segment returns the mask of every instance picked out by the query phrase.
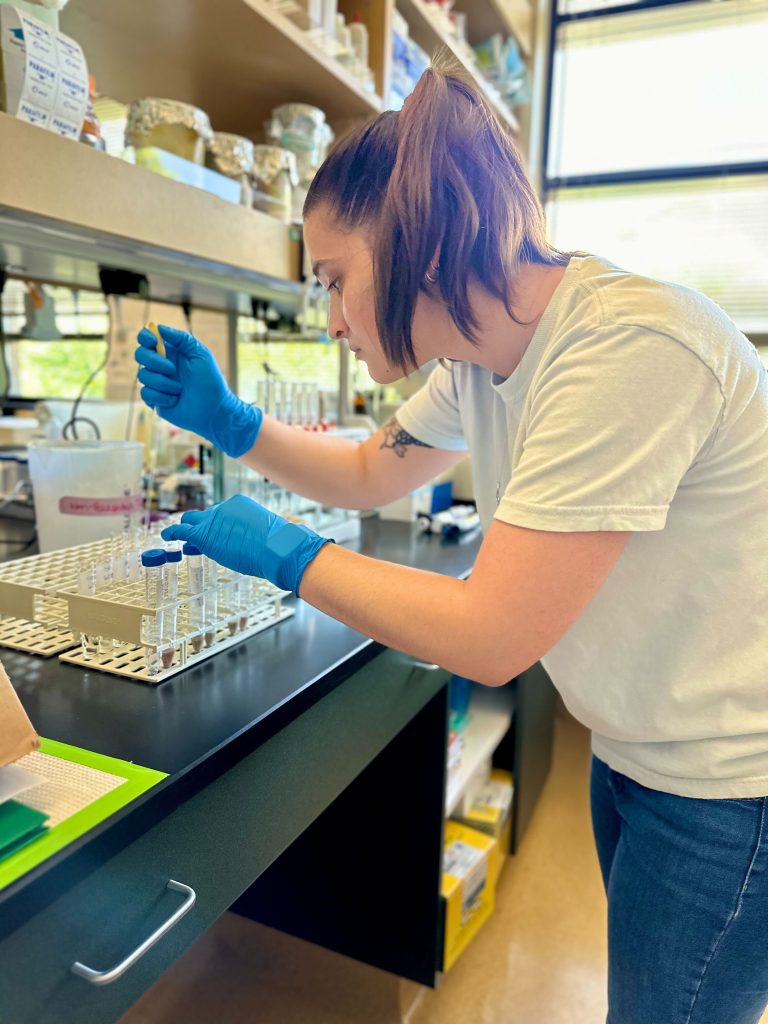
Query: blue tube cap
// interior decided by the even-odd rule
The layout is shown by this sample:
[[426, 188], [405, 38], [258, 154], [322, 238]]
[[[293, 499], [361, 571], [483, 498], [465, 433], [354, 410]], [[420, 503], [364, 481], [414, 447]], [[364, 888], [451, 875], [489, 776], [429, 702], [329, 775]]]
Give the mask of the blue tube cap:
[[201, 556], [201, 551], [193, 545], [189, 543], [185, 543], [182, 550], [184, 556]]
[[166, 561], [170, 563], [176, 563], [182, 561], [182, 548], [177, 548], [173, 549], [165, 549]]
[[146, 567], [158, 567], [164, 565], [167, 560], [167, 552], [163, 549], [149, 549], [141, 553], [141, 564]]

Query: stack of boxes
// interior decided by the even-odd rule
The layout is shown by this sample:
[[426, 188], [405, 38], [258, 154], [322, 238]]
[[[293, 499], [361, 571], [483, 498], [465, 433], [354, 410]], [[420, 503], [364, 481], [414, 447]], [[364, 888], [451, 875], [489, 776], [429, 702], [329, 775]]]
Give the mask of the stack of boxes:
[[[443, 970], [448, 971], [493, 912], [496, 888], [502, 865], [510, 849], [514, 784], [512, 773], [494, 768], [488, 763], [481, 767], [471, 781], [459, 806], [445, 826], [444, 835], [442, 894], [445, 904]], [[463, 731], [468, 719], [470, 687], [468, 681], [454, 678], [451, 689], [451, 714], [449, 740], [449, 777], [451, 769], [451, 751], [460, 753]]]

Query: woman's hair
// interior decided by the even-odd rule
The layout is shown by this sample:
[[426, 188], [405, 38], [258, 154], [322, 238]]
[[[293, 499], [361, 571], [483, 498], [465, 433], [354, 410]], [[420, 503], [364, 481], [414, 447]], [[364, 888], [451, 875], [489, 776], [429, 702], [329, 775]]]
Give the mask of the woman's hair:
[[418, 293], [425, 288], [425, 275], [438, 254], [437, 286], [454, 322], [465, 337], [476, 345], [477, 320], [469, 300], [468, 285], [473, 276], [492, 295], [502, 301], [511, 316], [517, 270], [521, 263], [563, 265], [568, 257], [548, 245], [541, 205], [522, 167], [516, 147], [479, 90], [463, 69], [443, 64], [426, 70], [400, 112], [386, 112], [338, 141], [312, 181], [304, 206], [304, 217], [323, 204], [346, 230], [364, 229], [371, 235], [377, 329], [387, 359], [407, 372], [415, 363], [411, 329]]

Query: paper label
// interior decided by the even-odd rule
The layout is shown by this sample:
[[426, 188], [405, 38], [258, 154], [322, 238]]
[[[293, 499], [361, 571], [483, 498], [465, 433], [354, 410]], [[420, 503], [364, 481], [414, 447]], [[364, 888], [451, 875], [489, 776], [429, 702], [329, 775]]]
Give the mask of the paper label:
[[103, 516], [130, 515], [141, 511], [143, 507], [143, 499], [141, 495], [130, 495], [109, 498], [64, 496], [59, 499], [59, 510], [61, 514], [81, 516]]
[[462, 890], [462, 920], [465, 921], [470, 916], [487, 884], [487, 857], [485, 851], [459, 840], [454, 840], [445, 847], [443, 870], [453, 877], [461, 880]]
[[0, 44], [2, 48], [7, 112], [29, 123], [44, 127], [70, 139], [79, 138], [88, 102], [88, 73], [84, 54], [78, 43], [16, 7], [4, 5], [0, 9]]

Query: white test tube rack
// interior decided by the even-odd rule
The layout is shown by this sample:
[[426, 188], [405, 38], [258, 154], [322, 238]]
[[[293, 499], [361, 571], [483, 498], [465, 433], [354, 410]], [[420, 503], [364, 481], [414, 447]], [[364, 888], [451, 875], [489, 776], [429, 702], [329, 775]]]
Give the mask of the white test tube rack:
[[[282, 600], [288, 594], [264, 580], [253, 580], [249, 599], [230, 608], [233, 577], [222, 570], [216, 587], [194, 594], [188, 593], [186, 565], [181, 562], [178, 601], [155, 608], [147, 608], [144, 580], [116, 580], [92, 597], [78, 592], [78, 567], [85, 556], [96, 559], [110, 555], [109, 540], [65, 549], [0, 566], [0, 614], [11, 616], [0, 620], [0, 645], [46, 656], [58, 654], [62, 661], [152, 684], [159, 683], [182, 670], [208, 658], [295, 614]], [[164, 615], [168, 607], [177, 609], [175, 637], [161, 637], [158, 643], [146, 644], [147, 618], [170, 622], [173, 617]], [[104, 649], [97, 653], [82, 650], [81, 634], [102, 637]], [[202, 600], [203, 608], [217, 606], [217, 616], [211, 620], [190, 614], [190, 608]], [[147, 652], [158, 654], [159, 671], [149, 672]], [[216, 591], [217, 601], [210, 601]]]
[[67, 603], [60, 593], [62, 589], [77, 588], [78, 559], [87, 557], [95, 562], [109, 557], [111, 541], [93, 542], [13, 561], [0, 565], [0, 646], [6, 647], [44, 656], [51, 656], [70, 649], [79, 641], [69, 626]]

